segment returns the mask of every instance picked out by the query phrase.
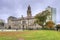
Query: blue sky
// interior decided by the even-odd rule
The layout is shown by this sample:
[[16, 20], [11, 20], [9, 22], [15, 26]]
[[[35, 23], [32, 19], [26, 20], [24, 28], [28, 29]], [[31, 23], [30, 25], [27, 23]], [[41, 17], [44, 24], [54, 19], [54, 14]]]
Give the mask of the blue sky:
[[27, 12], [27, 8], [29, 4], [31, 6], [32, 14], [35, 15], [40, 12], [44, 10], [46, 8], [48, 7], [46, 6], [52, 6], [50, 7], [56, 8], [56, 20], [58, 24], [60, 21], [60, 17], [59, 19], [60, 13], [60, 0], [0, 0], [0, 19], [5, 19], [3, 20], [7, 21], [7, 18], [10, 16], [14, 16], [18, 18], [22, 16], [20, 15], [26, 16]]

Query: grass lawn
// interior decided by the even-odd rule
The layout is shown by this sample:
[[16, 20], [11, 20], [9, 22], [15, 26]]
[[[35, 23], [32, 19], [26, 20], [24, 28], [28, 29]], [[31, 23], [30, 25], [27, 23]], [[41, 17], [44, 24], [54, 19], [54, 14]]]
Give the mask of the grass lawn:
[[60, 32], [56, 31], [46, 30], [31, 30], [27, 31], [22, 31], [10, 32], [0, 32], [0, 40], [24, 40], [22, 39], [27, 40], [60, 40]]

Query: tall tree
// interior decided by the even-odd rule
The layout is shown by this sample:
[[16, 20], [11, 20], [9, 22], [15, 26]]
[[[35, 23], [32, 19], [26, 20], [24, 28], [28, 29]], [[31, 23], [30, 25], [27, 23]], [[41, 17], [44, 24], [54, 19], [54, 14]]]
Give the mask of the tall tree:
[[46, 22], [47, 16], [51, 13], [47, 10], [43, 11], [43, 12], [38, 14], [35, 16], [36, 22], [37, 23], [41, 26], [42, 26], [43, 29], [44, 27], [44, 23]]

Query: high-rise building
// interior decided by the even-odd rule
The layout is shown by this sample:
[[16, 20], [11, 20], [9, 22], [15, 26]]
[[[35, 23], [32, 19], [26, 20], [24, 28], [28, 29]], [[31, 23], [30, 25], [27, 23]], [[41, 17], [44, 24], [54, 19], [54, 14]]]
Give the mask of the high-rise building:
[[56, 8], [54, 8], [49, 6], [45, 9], [48, 10], [50, 12], [50, 16], [48, 16], [47, 20], [52, 20], [55, 24], [56, 22]]

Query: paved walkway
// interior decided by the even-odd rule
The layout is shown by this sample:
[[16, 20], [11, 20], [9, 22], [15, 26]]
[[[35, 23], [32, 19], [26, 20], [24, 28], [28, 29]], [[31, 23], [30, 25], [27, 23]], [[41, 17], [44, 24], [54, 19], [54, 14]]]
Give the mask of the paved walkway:
[[24, 31], [22, 30], [16, 30], [12, 29], [14, 30], [10, 29], [0, 29], [0, 31]]

